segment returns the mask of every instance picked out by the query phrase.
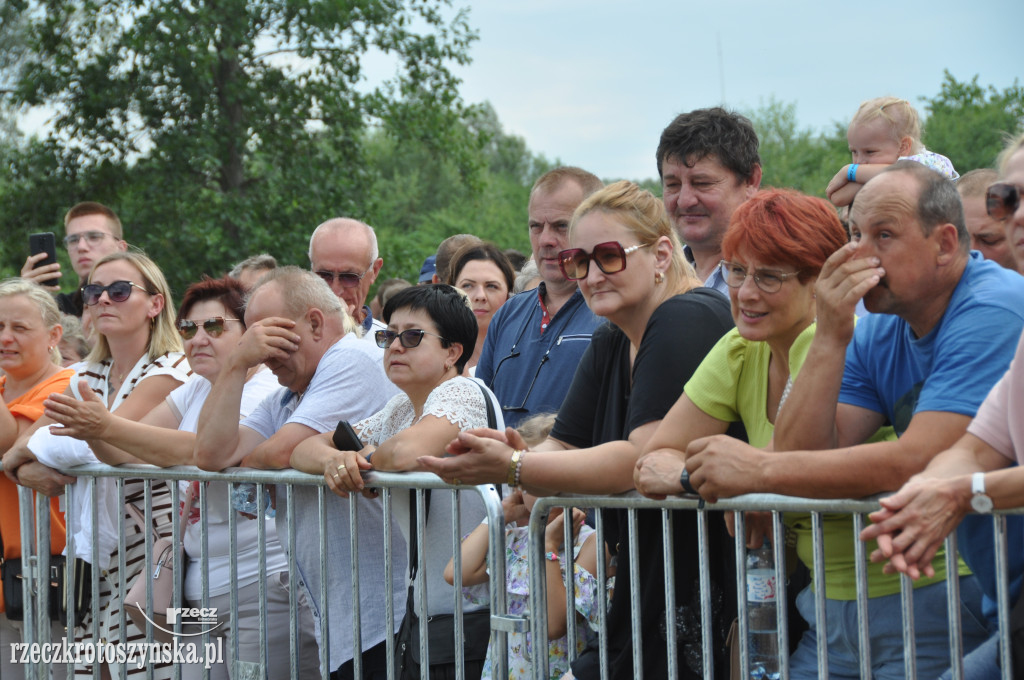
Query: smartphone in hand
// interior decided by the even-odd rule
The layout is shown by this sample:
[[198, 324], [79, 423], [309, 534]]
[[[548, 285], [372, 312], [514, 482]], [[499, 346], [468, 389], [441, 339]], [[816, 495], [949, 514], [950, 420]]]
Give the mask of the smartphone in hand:
[[[47, 257], [35, 263], [33, 268], [38, 268], [47, 265], [57, 263], [56, 252], [56, 240], [53, 232], [30, 233], [29, 240], [30, 252], [33, 256], [39, 253], [46, 253]], [[41, 282], [42, 286], [59, 286], [59, 278], [55, 277]]]
[[364, 448], [364, 445], [351, 425], [346, 421], [340, 421], [333, 435], [332, 440], [336, 448], [340, 451], [359, 451]]

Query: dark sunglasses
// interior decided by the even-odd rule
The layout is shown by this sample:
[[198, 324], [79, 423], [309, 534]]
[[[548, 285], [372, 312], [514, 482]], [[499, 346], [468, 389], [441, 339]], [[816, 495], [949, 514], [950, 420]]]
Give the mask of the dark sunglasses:
[[96, 305], [105, 291], [108, 295], [110, 301], [117, 303], [123, 302], [128, 299], [133, 288], [137, 288], [151, 295], [156, 294], [130, 281], [122, 280], [113, 282], [106, 286], [92, 283], [82, 286], [81, 291], [84, 304], [90, 306]]
[[1007, 183], [997, 183], [988, 187], [985, 197], [987, 214], [994, 219], [1001, 221], [1010, 217], [1020, 208], [1020, 191], [1017, 186]]
[[358, 286], [365, 274], [358, 274], [350, 272], [337, 272], [326, 270], [318, 270], [314, 273], [324, 280], [330, 286], [336, 278], [344, 288], [352, 288]]
[[561, 251], [558, 257], [560, 270], [568, 280], [580, 280], [586, 278], [589, 272], [589, 264], [592, 259], [604, 274], [613, 274], [623, 271], [626, 267], [626, 256], [631, 253], [650, 244], [640, 244], [624, 249], [621, 244], [615, 241], [596, 244], [591, 254], [580, 248], [574, 248]]
[[176, 327], [181, 335], [186, 340], [190, 340], [196, 336], [199, 326], [201, 325], [206, 334], [213, 338], [219, 337], [225, 330], [225, 323], [229, 321], [240, 321], [242, 320], [231, 318], [218, 317], [209, 318], [201, 322], [183, 319], [176, 322]]
[[402, 347], [409, 349], [417, 347], [421, 342], [424, 335], [432, 335], [439, 338], [445, 343], [449, 342], [446, 339], [439, 335], [419, 329], [408, 329], [401, 332], [389, 330], [379, 330], [375, 332], [375, 341], [379, 348], [387, 349], [397, 337], [400, 341]]

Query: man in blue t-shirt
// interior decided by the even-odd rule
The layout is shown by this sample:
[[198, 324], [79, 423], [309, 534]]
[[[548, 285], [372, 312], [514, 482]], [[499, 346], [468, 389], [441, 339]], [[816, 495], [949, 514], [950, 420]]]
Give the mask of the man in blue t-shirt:
[[604, 185], [596, 176], [580, 168], [559, 167], [539, 177], [531, 191], [528, 210], [530, 242], [541, 280], [537, 289], [523, 292], [507, 301], [495, 314], [490, 324], [475, 373], [498, 397], [507, 427], [516, 427], [530, 416], [558, 411], [571, 383], [577, 366], [594, 330], [600, 321], [588, 308], [575, 282], [566, 279], [559, 268], [558, 254], [568, 247], [568, 228], [574, 211], [586, 197]]
[[[777, 418], [771, 454], [723, 436], [691, 442], [685, 463], [691, 484], [708, 500], [761, 491], [816, 498], [860, 497], [895, 490], [961, 437], [987, 393], [1007, 369], [1024, 324], [1024, 278], [971, 252], [959, 197], [952, 183], [926, 167], [910, 161], [895, 164], [865, 185], [851, 211], [851, 243], [836, 252], [824, 265], [817, 283], [817, 331], [800, 372]], [[929, 617], [915, 616], [918, 673], [936, 676], [949, 664], [944, 616], [933, 617], [941, 630], [927, 631]], [[871, 651], [876, 675], [883, 664], [892, 664], [895, 674], [902, 674], [902, 642], [895, 638], [891, 649]], [[945, 607], [944, 583], [914, 589], [914, 612], [937, 599]], [[830, 643], [829, 668], [831, 677], [858, 676], [858, 658], [835, 658]], [[851, 650], [858, 649], [856, 626], [846, 630], [829, 611], [829, 638], [850, 636]], [[978, 587], [961, 579], [962, 604], [979, 612]], [[900, 436], [895, 442], [861, 443], [888, 422]], [[854, 308], [861, 299], [873, 314], [854, 327]], [[802, 661], [799, 650], [790, 665], [795, 677], [801, 677]], [[964, 651], [984, 640], [964, 632]]]

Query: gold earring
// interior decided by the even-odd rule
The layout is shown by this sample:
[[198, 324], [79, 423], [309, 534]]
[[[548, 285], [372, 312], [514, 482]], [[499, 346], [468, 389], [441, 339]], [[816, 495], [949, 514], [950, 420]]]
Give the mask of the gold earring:
[[655, 284], [659, 284], [663, 283], [665, 278], [663, 273], [659, 271], [656, 271], [654, 276]]

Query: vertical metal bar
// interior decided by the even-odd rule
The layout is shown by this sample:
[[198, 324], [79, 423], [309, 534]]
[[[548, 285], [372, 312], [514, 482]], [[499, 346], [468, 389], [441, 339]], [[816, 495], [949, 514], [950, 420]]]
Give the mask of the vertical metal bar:
[[[330, 669], [329, 661], [330, 639], [330, 632], [327, 579], [328, 567], [327, 563], [328, 539], [326, 520], [326, 489], [322, 486], [317, 486], [320, 552], [319, 576], [320, 586], [318, 595], [320, 602], [321, 644], [322, 680], [328, 680]], [[294, 514], [293, 510], [294, 506], [289, 505], [289, 523], [293, 521]]]
[[632, 647], [634, 677], [639, 680], [643, 677], [643, 655], [641, 634], [639, 573], [639, 554], [637, 536], [637, 510], [630, 507], [627, 511], [628, 541], [628, 547], [630, 562], [630, 588]]
[[[488, 586], [492, 620], [496, 616], [505, 616], [508, 612], [504, 574], [506, 573], [505, 552], [504, 514], [496, 493], [488, 486], [476, 486], [477, 491], [482, 497], [488, 520], [488, 562], [494, 578], [489, 579]], [[507, 634], [504, 629], [495, 630], [492, 623], [491, 630], [494, 658], [494, 668], [508, 668], [507, 658], [508, 654], [507, 641]], [[533, 531], [533, 520], [531, 515], [529, 526]], [[533, 560], [535, 556], [530, 554], [529, 559]], [[546, 639], [546, 629], [543, 637]]]
[[903, 632], [905, 677], [909, 680], [916, 680], [916, 647], [914, 633], [913, 588], [912, 582], [909, 576], [902, 573], [900, 578], [901, 590], [901, 606], [903, 618]]
[[597, 575], [599, 592], [598, 597], [598, 625], [599, 647], [599, 663], [600, 677], [605, 678], [609, 677], [608, 658], [607, 617], [608, 604], [607, 585], [608, 578], [605, 551], [604, 513], [599, 508], [595, 513], [595, 526], [597, 537]]
[[709, 535], [706, 510], [702, 508], [697, 510], [698, 548], [702, 647], [702, 663], [703, 677], [709, 679], [714, 677], [714, 648], [712, 623], [711, 598]]
[[395, 680], [396, 675], [395, 662], [395, 621], [393, 576], [394, 562], [393, 539], [391, 517], [392, 492], [390, 488], [381, 488], [382, 498], [382, 504], [384, 548], [385, 610], [386, 632], [385, 636], [387, 660], [387, 680]]
[[667, 657], [668, 669], [670, 677], [678, 677], [678, 630], [676, 618], [677, 612], [674, 573], [674, 538], [671, 511], [662, 508], [661, 517], [663, 556], [663, 577], [665, 592], [665, 624], [667, 648]]
[[356, 678], [362, 677], [362, 641], [361, 632], [362, 622], [359, 580], [358, 545], [358, 502], [359, 494], [353, 493], [348, 498], [349, 511], [350, 567], [352, 594], [353, 648], [353, 673]]
[[744, 513], [740, 511], [734, 512], [735, 522], [734, 526], [735, 536], [736, 584], [738, 621], [738, 632], [740, 647], [740, 677], [745, 678], [750, 678], [749, 619], [747, 600], [746, 551], [744, 538], [746, 534]]
[[451, 534], [453, 549], [454, 586], [453, 591], [454, 600], [453, 607], [455, 627], [454, 631], [455, 639], [455, 664], [456, 678], [463, 679], [465, 675], [464, 642], [465, 638], [462, 590], [461, 528], [461, 492], [454, 489], [451, 493], [452, 511], [452, 519]]
[[[529, 592], [532, 637], [535, 642], [534, 649], [538, 648], [537, 641], [544, 641], [548, 639], [548, 622], [545, 614], [548, 594], [545, 573], [544, 543], [543, 538], [550, 509], [545, 505], [537, 503], [530, 514], [528, 535], [530, 587]], [[548, 654], [533, 653], [534, 678], [548, 678], [550, 674]], [[500, 577], [503, 581], [505, 571], [501, 571]], [[500, 576], [495, 573], [494, 581]]]
[[[98, 643], [99, 637], [99, 595], [100, 591], [99, 580], [100, 575], [99, 558], [98, 526], [98, 480], [94, 477], [89, 485], [92, 529], [91, 535], [93, 539], [91, 548], [92, 562], [93, 566], [91, 578], [92, 583], [91, 614], [91, 638], [94, 643]], [[101, 676], [99, 663], [94, 663], [92, 667], [94, 680], [98, 680]], [[123, 527], [118, 535], [123, 535]], [[123, 491], [120, 496], [123, 500]], [[118, 523], [123, 526], [123, 521]]]
[[[282, 505], [279, 493], [277, 510], [278, 516], [284, 511], [285, 523], [289, 581], [289, 609], [290, 623], [289, 638], [291, 658], [291, 673], [293, 678], [299, 677], [298, 644], [299, 646], [298, 570], [295, 558], [296, 545], [293, 494], [294, 489], [293, 485], [289, 484], [284, 487], [285, 500]], [[312, 610], [312, 601], [308, 602]], [[306, 594], [311, 597], [307, 589]]]
[[[237, 587], [230, 587], [229, 592], [229, 624], [231, 632], [231, 662], [233, 674], [237, 673], [238, 665], [240, 660], [239, 656], [238, 613], [238, 591]], [[237, 552], [238, 538], [237, 534], [238, 528], [238, 515], [232, 504], [228, 509], [229, 553], [229, 565], [230, 583], [234, 584], [238, 583], [238, 565]], [[238, 486], [234, 481], [228, 485], [228, 498], [233, 500]]]
[[[39, 642], [37, 621], [40, 617], [36, 595], [39, 579], [33, 577], [33, 570], [37, 563], [34, 552], [36, 548], [34, 523], [35, 506], [33, 502], [33, 492], [29, 488], [18, 486], [20, 537], [22, 548], [22, 559], [23, 633], [25, 642], [31, 644]], [[32, 678], [37, 678], [40, 671], [39, 665], [30, 664], [26, 669]]]
[[[181, 516], [179, 501], [179, 484], [177, 480], [167, 480], [171, 499], [171, 522], [172, 540], [183, 546], [184, 542], [184, 534], [188, 524], [188, 518]], [[187, 558], [183, 550], [175, 549], [172, 552], [172, 569], [175, 576], [172, 588], [172, 607], [184, 607], [183, 579], [179, 577], [185, 573], [185, 565]], [[180, 680], [181, 674], [181, 664], [174, 664], [172, 674], [175, 680]], [[181, 617], [177, 617], [173, 629], [177, 632], [181, 632]]]
[[[75, 534], [77, 530], [78, 514], [75, 510], [76, 506], [73, 497], [77, 484], [70, 484], [65, 486], [65, 493], [64, 497], [66, 538], [65, 542], [66, 554], [66, 572], [65, 576], [67, 585], [65, 603], [67, 614], [67, 624], [64, 637], [70, 638], [70, 642], [74, 643], [74, 631], [79, 622], [76, 620], [75, 599], [75, 587], [77, 572]], [[66, 677], [74, 678], [74, 666], [70, 657], [66, 662]]]
[[419, 609], [419, 641], [421, 656], [420, 672], [422, 680], [429, 680], [429, 653], [428, 634], [429, 618], [426, 585], [426, 557], [425, 553], [426, 509], [424, 493], [422, 489], [417, 489], [415, 497], [417, 520], [416, 527], [413, 528], [415, 539], [417, 543], [417, 554], [418, 560], [416, 576], [415, 601]]
[[868, 612], [869, 590], [867, 576], [867, 557], [865, 544], [859, 537], [864, 528], [865, 522], [865, 515], [861, 513], [853, 513], [853, 533], [856, 588], [856, 611], [857, 615], [859, 666], [861, 680], [871, 680], [872, 676], [870, 639]]
[[963, 673], [963, 652], [961, 619], [957, 537], [955, 529], [947, 537], [945, 543], [945, 558], [947, 593], [947, 614], [952, 680], [961, 680]]
[[823, 520], [821, 512], [811, 512], [812, 527], [813, 573], [815, 620], [815, 629], [817, 641], [818, 678], [828, 678], [828, 647], [824, 560]]
[[257, 510], [255, 520], [257, 524], [258, 598], [258, 620], [260, 640], [260, 665], [261, 673], [267, 676], [269, 668], [268, 647], [269, 642], [267, 606], [266, 521], [266, 510], [269, 501], [265, 484], [259, 483], [256, 488], [256, 500]]
[[[197, 500], [199, 505], [200, 519], [200, 561], [201, 583], [201, 608], [209, 608], [210, 587], [209, 578], [209, 562], [210, 554], [209, 549], [208, 504], [207, 483], [198, 483], [199, 495]], [[203, 626], [203, 632], [201, 638], [204, 650], [209, 650], [210, 633], [206, 626]], [[210, 668], [203, 664], [202, 676], [204, 680], [210, 680]], [[237, 550], [237, 544], [231, 547]], [[237, 617], [232, 623], [237, 624]]]
[[565, 556], [564, 571], [561, 575], [565, 589], [566, 613], [566, 635], [569, 661], [575, 661], [578, 655], [576, 650], [577, 630], [575, 599], [575, 542], [573, 534], [573, 506], [564, 506], [563, 511], [563, 552]]
[[788, 612], [787, 608], [788, 596], [788, 589], [787, 576], [789, 572], [786, 562], [786, 529], [780, 512], [772, 510], [772, 525], [774, 561], [776, 570], [776, 608], [777, 626], [779, 677], [784, 678], [789, 678], [789, 661]]
[[995, 551], [998, 611], [999, 659], [1003, 680], [1010, 680], [1014, 677], [1011, 650], [1010, 627], [1010, 608], [1009, 575], [1007, 549], [1007, 525], [1006, 516], [999, 514], [992, 517], [995, 540]]

